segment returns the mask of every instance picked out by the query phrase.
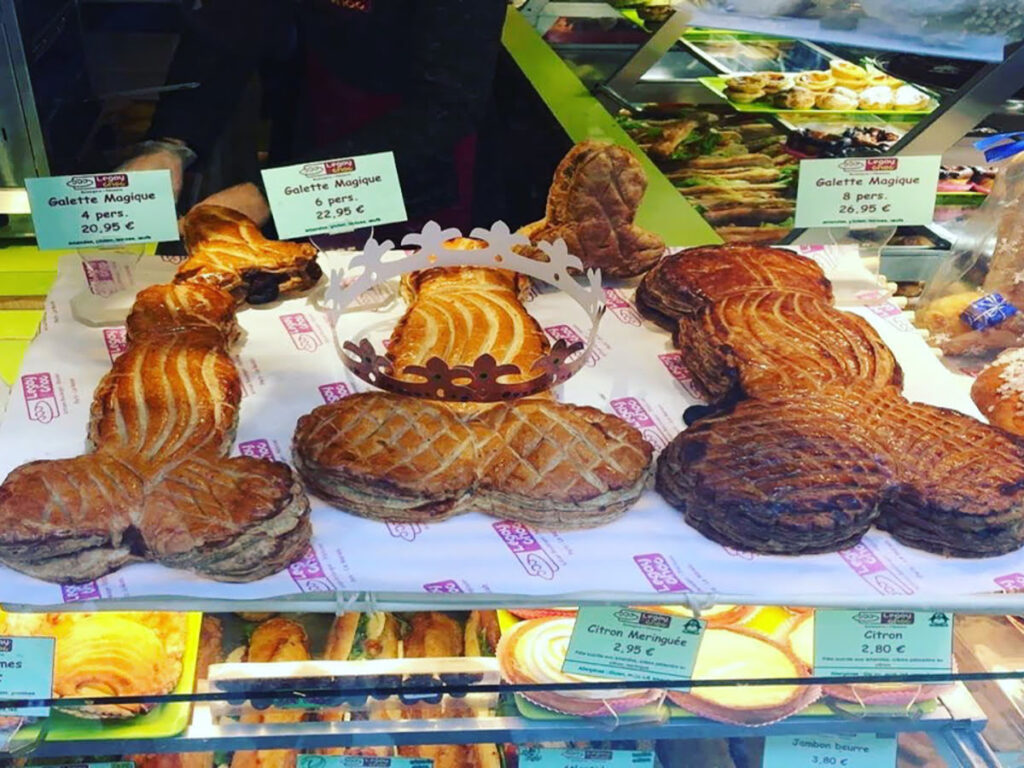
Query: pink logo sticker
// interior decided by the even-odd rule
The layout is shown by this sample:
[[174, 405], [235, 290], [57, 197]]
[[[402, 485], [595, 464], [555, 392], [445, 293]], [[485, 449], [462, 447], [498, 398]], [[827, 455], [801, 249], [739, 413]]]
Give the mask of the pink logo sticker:
[[552, 581], [558, 568], [557, 564], [546, 554], [528, 526], [514, 521], [500, 521], [491, 525], [508, 548], [516, 557], [524, 569], [529, 575]]
[[394, 521], [387, 521], [386, 525], [389, 533], [392, 537], [401, 539], [407, 541], [414, 541], [420, 533], [424, 530], [423, 526], [417, 523]]
[[346, 383], [338, 382], [322, 385], [318, 388], [324, 401], [328, 404], [336, 402], [352, 394], [350, 388]]
[[21, 382], [27, 413], [29, 420], [45, 423], [49, 423], [59, 417], [60, 413], [53, 381], [50, 373], [40, 373], [21, 376]]
[[106, 296], [116, 292], [120, 288], [114, 270], [114, 266], [109, 260], [82, 260], [82, 266], [90, 292], [95, 295]]
[[642, 432], [645, 439], [658, 450], [663, 449], [670, 441], [668, 437], [656, 423], [642, 402], [633, 396], [611, 400], [610, 404], [615, 414], [632, 426]]
[[915, 589], [890, 570], [865, 543], [861, 542], [853, 547], [838, 553], [851, 569], [876, 591], [881, 594], [914, 594]]
[[91, 581], [83, 584], [61, 585], [62, 599], [64, 603], [78, 602], [82, 601], [98, 599], [102, 596], [96, 581]]
[[[570, 344], [578, 342], [586, 345], [586, 340], [578, 329], [569, 325], [555, 325], [544, 329], [551, 338], [557, 340], [563, 340]], [[585, 364], [590, 367], [595, 366], [598, 361], [604, 357], [607, 351], [607, 346], [598, 336], [595, 342], [595, 344], [591, 349]]]
[[632, 558], [656, 592], [681, 592], [690, 591], [688, 586], [678, 577], [665, 557], [658, 553], [636, 555]]
[[1024, 574], [1016, 572], [997, 577], [994, 580], [997, 585], [1006, 592], [1020, 592], [1024, 591]]
[[269, 442], [264, 439], [257, 439], [240, 443], [238, 446], [239, 453], [243, 456], [264, 460], [275, 460], [274, 452]]
[[323, 568], [314, 550], [311, 546], [301, 559], [291, 564], [288, 568], [289, 575], [302, 592], [324, 592], [333, 591], [335, 587]]
[[692, 398], [703, 401], [703, 397], [696, 387], [690, 372], [683, 364], [679, 353], [665, 353], [657, 356], [659, 360], [669, 373], [683, 388]]
[[616, 318], [625, 324], [629, 325], [638, 326], [642, 326], [642, 318], [632, 304], [616, 289], [606, 287], [604, 290], [606, 306]]
[[110, 360], [113, 361], [127, 350], [128, 342], [125, 328], [103, 328], [103, 336]]
[[423, 585], [424, 590], [429, 593], [440, 593], [451, 594], [464, 592], [461, 586], [454, 580], [446, 580], [429, 583]]
[[312, 325], [307, 317], [302, 313], [293, 313], [280, 316], [280, 319], [296, 348], [302, 351], [313, 352], [323, 345], [323, 341], [320, 335]]

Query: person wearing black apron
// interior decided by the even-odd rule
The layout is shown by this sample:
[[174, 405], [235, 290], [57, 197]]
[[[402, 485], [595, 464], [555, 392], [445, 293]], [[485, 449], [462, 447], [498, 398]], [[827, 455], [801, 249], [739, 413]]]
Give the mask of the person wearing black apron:
[[[149, 136], [138, 155], [122, 166], [131, 170], [170, 168], [177, 192], [185, 165], [208, 158], [235, 112], [246, 86], [258, 72], [271, 128], [268, 165], [273, 166], [386, 151], [393, 151], [412, 230], [428, 219], [468, 231], [471, 222], [476, 136], [489, 104], [506, 5], [505, 0], [202, 0], [174, 56], [167, 82], [199, 84], [167, 94], [159, 102]], [[270, 214], [255, 174], [203, 200], [234, 207], [263, 225]]]

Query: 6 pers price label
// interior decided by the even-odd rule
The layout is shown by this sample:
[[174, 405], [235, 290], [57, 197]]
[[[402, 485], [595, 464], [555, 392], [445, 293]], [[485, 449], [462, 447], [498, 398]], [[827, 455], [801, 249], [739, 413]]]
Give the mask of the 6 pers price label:
[[895, 735], [881, 735], [870, 733], [848, 735], [772, 736], [766, 738], [762, 768], [884, 768], [888, 766], [895, 766], [897, 757], [897, 740]]
[[624, 606], [596, 606], [579, 608], [562, 669], [566, 672], [611, 678], [642, 680], [689, 680], [706, 623], [702, 620]]
[[25, 179], [38, 246], [44, 250], [119, 245], [134, 243], [173, 241], [178, 239], [177, 219], [169, 172], [159, 170]]
[[862, 611], [818, 610], [814, 618], [814, 669], [816, 675], [833, 676], [892, 672], [919, 673], [941, 673], [951, 671], [953, 615], [945, 612], [911, 611]]

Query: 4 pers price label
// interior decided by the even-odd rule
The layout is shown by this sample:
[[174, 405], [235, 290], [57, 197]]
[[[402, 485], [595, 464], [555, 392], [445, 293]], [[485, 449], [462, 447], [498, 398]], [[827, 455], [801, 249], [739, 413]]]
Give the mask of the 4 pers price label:
[[802, 228], [819, 227], [859, 226], [925, 225], [932, 221], [933, 217], [940, 162], [940, 156], [844, 158], [804, 160], [800, 162], [795, 225]]
[[178, 239], [177, 218], [169, 171], [140, 171], [92, 175], [82, 175], [25, 179], [38, 246], [44, 250], [123, 245], [133, 243], [172, 241]]
[[941, 673], [951, 671], [953, 615], [945, 612], [909, 611], [862, 611], [818, 610], [814, 617], [814, 670], [816, 675], [834, 676], [892, 672], [919, 673]]
[[895, 735], [880, 735], [871, 733], [844, 735], [782, 736], [769, 736], [765, 740], [762, 768], [884, 768], [896, 765], [897, 753], [897, 740]]
[[641, 680], [689, 680], [706, 623], [702, 620], [624, 606], [594, 606], [579, 609], [562, 668], [564, 672], [610, 678]]

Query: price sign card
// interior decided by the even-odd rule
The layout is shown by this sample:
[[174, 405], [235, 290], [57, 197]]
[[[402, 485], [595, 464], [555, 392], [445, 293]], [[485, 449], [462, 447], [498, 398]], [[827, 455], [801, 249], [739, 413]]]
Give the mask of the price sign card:
[[559, 749], [532, 747], [521, 747], [518, 752], [520, 766], [524, 768], [528, 765], [532, 768], [654, 768], [654, 753], [649, 751], [610, 750], [594, 749]]
[[804, 160], [800, 162], [795, 226], [802, 228], [860, 225], [875, 226], [908, 225], [924, 225], [932, 222], [941, 160], [940, 156], [912, 156], [905, 157], [843, 158]]
[[349, 231], [361, 228], [408, 220], [393, 153], [379, 153], [264, 170], [262, 174], [266, 191], [279, 236], [286, 239], [326, 233]]
[[814, 617], [814, 671], [817, 676], [835, 676], [890, 671], [925, 673], [950, 672], [952, 664], [953, 615], [946, 612], [817, 610]]
[[706, 623], [702, 620], [671, 615], [621, 606], [594, 606], [579, 609], [562, 668], [565, 672], [611, 678], [641, 680], [689, 680]]
[[164, 170], [25, 179], [26, 187], [38, 245], [41, 250], [72, 249], [149, 242], [176, 241], [179, 237], [175, 204], [169, 171]]
[[335, 756], [299, 755], [297, 768], [432, 768], [434, 764], [433, 759], [427, 758], [384, 757], [364, 756]]
[[762, 768], [878, 768], [895, 767], [897, 758], [897, 737], [892, 734], [882, 735], [870, 733], [843, 735], [783, 736], [770, 736], [765, 739]]
[[[46, 637], [0, 637], [0, 702], [27, 699], [48, 699], [52, 697], [52, 689], [55, 639]], [[35, 706], [12, 708], [0, 708], [0, 716], [48, 717], [49, 706]]]

